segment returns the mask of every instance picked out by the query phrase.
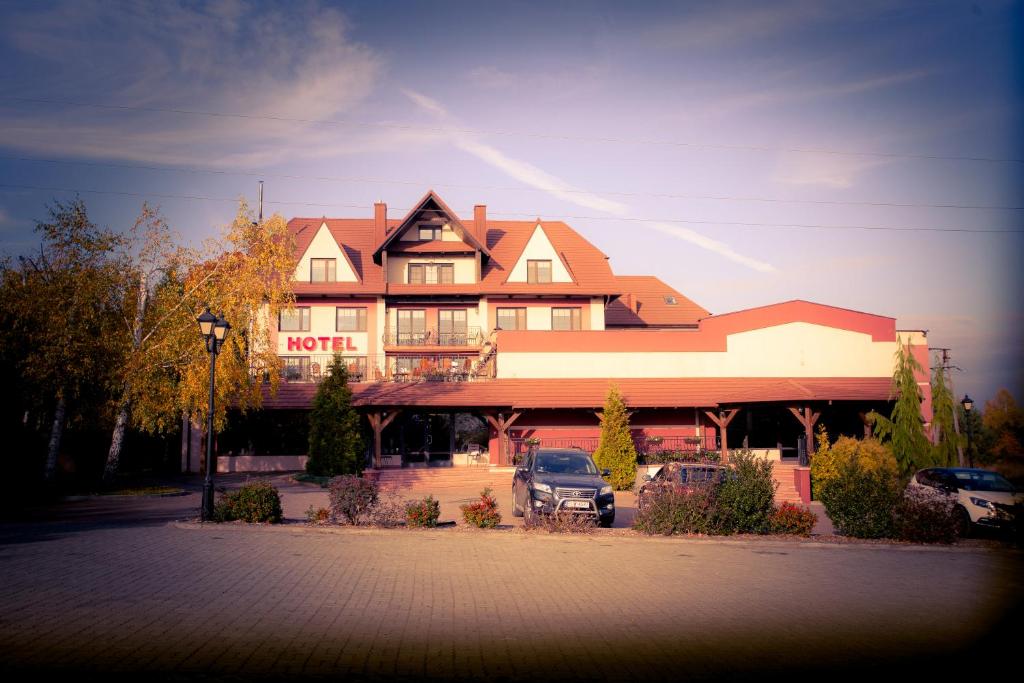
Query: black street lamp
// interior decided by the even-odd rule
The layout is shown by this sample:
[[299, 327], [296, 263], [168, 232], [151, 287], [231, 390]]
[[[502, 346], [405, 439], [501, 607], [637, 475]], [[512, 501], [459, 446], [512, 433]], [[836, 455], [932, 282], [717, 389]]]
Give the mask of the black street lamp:
[[213, 427], [215, 376], [215, 366], [216, 358], [224, 342], [231, 327], [222, 314], [218, 317], [213, 315], [208, 308], [197, 318], [201, 333], [205, 341], [210, 357], [209, 390], [206, 471], [202, 498], [201, 521], [209, 521], [213, 520], [214, 500], [213, 478], [216, 467], [213, 451]]
[[971, 468], [973, 468], [973, 426], [971, 416], [971, 412], [973, 408], [974, 402], [966, 393], [961, 402], [965, 412], [965, 421], [967, 422], [968, 434], [968, 463]]

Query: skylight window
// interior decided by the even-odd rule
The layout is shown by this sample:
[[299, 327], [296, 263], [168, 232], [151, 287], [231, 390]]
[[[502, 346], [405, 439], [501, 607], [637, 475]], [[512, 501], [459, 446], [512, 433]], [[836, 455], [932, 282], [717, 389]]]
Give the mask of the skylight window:
[[665, 303], [669, 305], [677, 305], [677, 301], [675, 297], [671, 295], [665, 295], [664, 298]]

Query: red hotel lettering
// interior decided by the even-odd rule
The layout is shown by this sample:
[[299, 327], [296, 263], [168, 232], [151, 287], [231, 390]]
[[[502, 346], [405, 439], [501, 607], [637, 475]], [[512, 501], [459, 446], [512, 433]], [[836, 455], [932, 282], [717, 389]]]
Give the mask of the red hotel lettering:
[[318, 342], [322, 351], [327, 351], [330, 344], [330, 351], [358, 351], [351, 337], [287, 337], [287, 351], [316, 351]]

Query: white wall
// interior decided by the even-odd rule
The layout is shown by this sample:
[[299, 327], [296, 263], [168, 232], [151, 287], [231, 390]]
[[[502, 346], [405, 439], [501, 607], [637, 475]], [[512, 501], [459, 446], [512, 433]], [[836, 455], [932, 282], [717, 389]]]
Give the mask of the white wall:
[[[353, 351], [345, 350], [342, 355], [367, 355], [373, 353], [368, 332], [336, 332], [336, 304], [329, 305], [310, 306], [310, 328], [309, 332], [289, 331], [278, 331], [277, 349], [278, 355], [287, 356], [318, 355], [332, 355], [331, 342], [328, 342], [328, 350], [322, 350], [319, 340], [315, 349], [311, 351], [303, 350], [288, 350], [288, 338], [323, 337], [349, 337], [357, 350]], [[366, 306], [369, 318], [371, 304], [352, 304], [352, 308]], [[277, 326], [278, 321], [272, 323]]]
[[605, 306], [603, 297], [595, 297], [591, 299], [590, 310], [590, 330], [605, 330]]
[[408, 284], [408, 264], [413, 263], [429, 263], [446, 264], [450, 263], [454, 265], [454, 284], [476, 284], [476, 263], [475, 256], [460, 256], [444, 255], [398, 256], [389, 254], [387, 259], [388, 277], [388, 283]]
[[790, 323], [784, 325], [733, 334], [727, 337], [727, 352], [587, 352], [583, 350], [568, 352], [500, 352], [499, 378], [582, 378], [593, 377], [646, 378], [673, 377], [891, 377], [897, 342], [874, 342], [870, 335], [806, 323]]

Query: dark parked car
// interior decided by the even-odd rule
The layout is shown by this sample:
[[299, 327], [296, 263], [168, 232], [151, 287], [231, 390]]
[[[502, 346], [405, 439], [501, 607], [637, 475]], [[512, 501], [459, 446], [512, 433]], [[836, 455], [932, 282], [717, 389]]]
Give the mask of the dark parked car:
[[686, 490], [708, 482], [720, 483], [726, 479], [731, 471], [728, 467], [721, 465], [698, 463], [668, 462], [653, 477], [645, 476], [645, 482], [638, 491], [637, 500], [638, 509], [643, 509], [652, 496], [667, 489], [675, 489]]
[[600, 477], [609, 475], [609, 471], [599, 472], [590, 455], [580, 450], [564, 449], [539, 449], [530, 451], [516, 471], [513, 481], [513, 516], [526, 516], [528, 520], [539, 514], [563, 513], [567, 512], [594, 516], [605, 528], [612, 525], [615, 515], [614, 494], [611, 486]]

